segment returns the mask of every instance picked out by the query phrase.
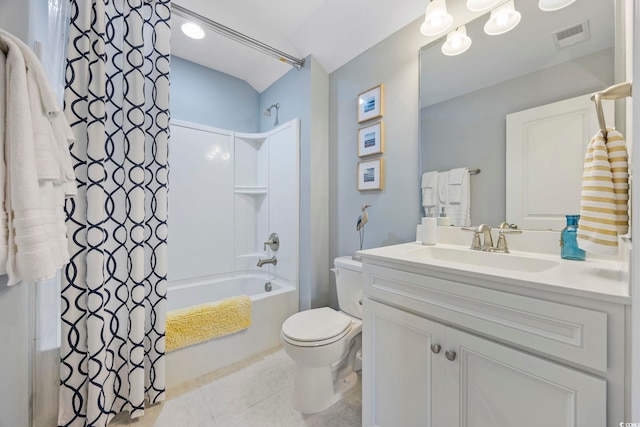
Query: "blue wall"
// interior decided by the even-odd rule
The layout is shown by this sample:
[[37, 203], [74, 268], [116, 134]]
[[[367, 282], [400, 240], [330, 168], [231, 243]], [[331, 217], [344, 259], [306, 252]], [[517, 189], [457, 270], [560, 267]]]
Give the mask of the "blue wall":
[[210, 69], [176, 56], [171, 56], [171, 76], [170, 99], [171, 117], [175, 119], [241, 132], [258, 132], [260, 127], [259, 118], [260, 106], [258, 92], [246, 82], [242, 80], [216, 70]]
[[311, 86], [311, 60], [307, 58], [304, 66], [300, 71], [293, 68], [261, 93], [259, 98], [260, 104], [260, 112], [259, 116], [260, 124], [260, 131], [265, 132], [274, 128], [275, 108], [271, 111], [272, 115], [268, 118], [261, 113], [265, 108], [273, 104], [280, 103], [279, 116], [279, 124], [284, 123], [295, 118], [301, 118], [301, 136], [303, 140], [308, 139], [310, 130]]
[[[300, 229], [299, 252], [299, 276], [300, 306], [301, 310], [334, 304], [334, 291], [329, 285], [329, 277], [328, 216], [328, 97], [329, 79], [327, 74], [312, 57], [308, 56], [301, 70], [292, 69], [259, 95], [261, 110], [273, 104], [280, 103], [279, 124], [298, 117], [301, 123], [300, 138]], [[260, 113], [260, 129], [263, 132], [274, 128], [275, 109], [269, 118]]]

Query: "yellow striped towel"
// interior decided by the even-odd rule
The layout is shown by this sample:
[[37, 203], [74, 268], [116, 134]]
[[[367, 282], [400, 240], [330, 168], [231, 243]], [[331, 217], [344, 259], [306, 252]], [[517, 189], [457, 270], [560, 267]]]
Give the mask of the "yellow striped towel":
[[608, 129], [606, 141], [601, 131], [596, 134], [590, 142], [585, 157], [581, 201], [580, 217], [578, 231], [578, 246], [585, 251], [606, 254], [617, 254], [618, 235], [626, 234], [628, 230], [628, 206], [629, 194], [627, 153], [623, 136], [613, 129]]
[[251, 326], [252, 302], [247, 295], [241, 295], [214, 302], [168, 311], [166, 319], [166, 330], [165, 339], [167, 352], [183, 347], [195, 344], [234, 333], [246, 329]]

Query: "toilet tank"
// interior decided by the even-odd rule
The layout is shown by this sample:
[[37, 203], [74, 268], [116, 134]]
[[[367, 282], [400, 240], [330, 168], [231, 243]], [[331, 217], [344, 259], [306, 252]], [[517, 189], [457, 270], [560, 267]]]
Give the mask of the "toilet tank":
[[363, 295], [362, 272], [362, 262], [354, 260], [349, 256], [335, 258], [334, 263], [335, 267], [336, 287], [339, 309], [348, 314], [359, 319], [362, 319], [362, 301]]

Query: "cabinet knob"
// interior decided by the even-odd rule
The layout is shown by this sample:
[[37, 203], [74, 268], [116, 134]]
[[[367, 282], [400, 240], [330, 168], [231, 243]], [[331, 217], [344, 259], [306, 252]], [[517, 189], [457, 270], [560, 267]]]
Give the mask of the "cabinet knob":
[[440, 353], [441, 349], [441, 345], [439, 344], [432, 344], [431, 347], [431, 351], [436, 354]]
[[455, 360], [457, 355], [455, 351], [451, 350], [449, 350], [445, 352], [445, 356], [448, 360], [453, 361]]

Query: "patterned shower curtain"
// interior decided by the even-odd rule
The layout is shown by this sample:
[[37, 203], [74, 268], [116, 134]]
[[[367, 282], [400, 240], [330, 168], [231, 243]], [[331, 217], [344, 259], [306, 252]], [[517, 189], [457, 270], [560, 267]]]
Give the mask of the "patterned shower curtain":
[[152, 404], [165, 399], [164, 361], [165, 333], [168, 144], [169, 134], [169, 64], [170, 0], [71, 0], [71, 17], [66, 70], [65, 113], [78, 141], [71, 148], [79, 195], [66, 206], [68, 233], [72, 258], [64, 273], [62, 295], [61, 379], [58, 422], [60, 426], [105, 426], [117, 412], [128, 411], [133, 418], [143, 415], [145, 398]]

